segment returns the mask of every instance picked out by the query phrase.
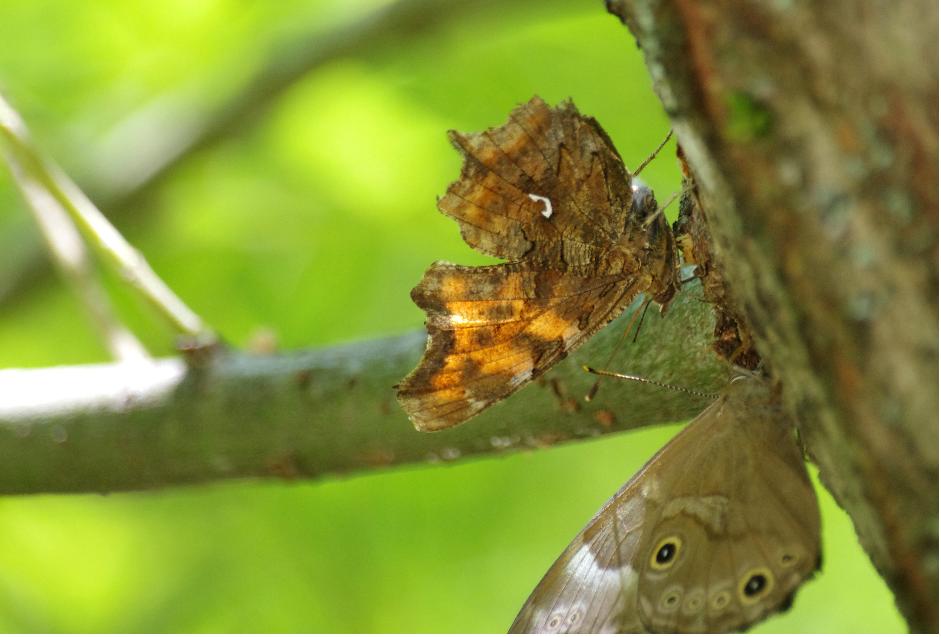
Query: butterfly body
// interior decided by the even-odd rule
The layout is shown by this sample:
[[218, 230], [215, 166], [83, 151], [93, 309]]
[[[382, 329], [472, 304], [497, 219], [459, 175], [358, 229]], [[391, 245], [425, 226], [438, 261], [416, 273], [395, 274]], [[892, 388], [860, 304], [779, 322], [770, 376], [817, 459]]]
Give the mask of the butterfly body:
[[465, 158], [461, 176], [438, 202], [439, 209], [459, 223], [464, 241], [479, 251], [508, 261], [494, 266], [471, 267], [435, 262], [412, 293], [413, 300], [427, 313], [428, 345], [419, 366], [399, 385], [397, 397], [418, 429], [429, 431], [457, 425], [536, 378], [620, 314], [639, 293], [647, 294], [662, 306], [669, 302], [678, 287], [673, 237], [650, 192], [632, 186], [632, 178], [609, 138], [592, 118], [582, 116], [570, 102], [553, 109], [536, 97], [513, 111], [507, 124], [475, 134], [450, 133], [452, 142]]
[[789, 424], [777, 408], [765, 383], [749, 376], [734, 383], [708, 408], [649, 461], [592, 519], [545, 575], [520, 612], [510, 631], [531, 633], [690, 632], [726, 632], [743, 628], [788, 605], [795, 589], [817, 569], [820, 552], [820, 522], [816, 498]]

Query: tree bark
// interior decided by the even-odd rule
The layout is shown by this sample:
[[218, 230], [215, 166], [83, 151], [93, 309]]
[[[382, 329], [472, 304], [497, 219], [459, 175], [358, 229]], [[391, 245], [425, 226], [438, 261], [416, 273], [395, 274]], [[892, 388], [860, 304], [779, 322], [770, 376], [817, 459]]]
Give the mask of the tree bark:
[[629, 27], [643, 52], [656, 89], [670, 117], [694, 178], [711, 237], [715, 261], [765, 363], [783, 383], [785, 402], [800, 424], [801, 433], [827, 487], [851, 516], [862, 544], [893, 591], [912, 631], [938, 631], [938, 198], [938, 5], [924, 0], [899, 3], [840, 1], [747, 2], [740, 0], [612, 0], [607, 5]]
[[[417, 362], [426, 342], [423, 333], [308, 351], [263, 356], [224, 351], [200, 364], [187, 366], [182, 359], [35, 369], [0, 370], [0, 495], [51, 492], [103, 492], [166, 487], [224, 479], [262, 477], [302, 478], [362, 471], [410, 463], [451, 461], [471, 456], [528, 449], [650, 425], [692, 419], [711, 399], [630, 383], [606, 382], [592, 403], [581, 400], [596, 378], [581, 370], [582, 363], [602, 364], [617, 345], [630, 319], [630, 309], [577, 352], [509, 400], [499, 404], [459, 427], [431, 434], [416, 432], [394, 399], [394, 387]], [[727, 369], [711, 351], [712, 308], [701, 300], [702, 287], [691, 283], [678, 294], [665, 318], [648, 311], [639, 342], [621, 347], [616, 368], [708, 392], [721, 388], [727, 381]]]

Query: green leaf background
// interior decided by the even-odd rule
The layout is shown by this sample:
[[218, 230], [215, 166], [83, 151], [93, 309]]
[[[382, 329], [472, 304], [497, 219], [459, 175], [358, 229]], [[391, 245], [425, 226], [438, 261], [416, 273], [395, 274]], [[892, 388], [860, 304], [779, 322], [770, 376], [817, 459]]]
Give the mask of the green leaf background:
[[[456, 225], [435, 210], [435, 199], [458, 174], [460, 162], [444, 136], [447, 129], [476, 130], [501, 123], [512, 107], [537, 93], [552, 103], [571, 96], [582, 112], [596, 116], [631, 167], [653, 149], [669, 128], [632, 38], [601, 2], [497, 2], [425, 37], [402, 37], [380, 50], [336, 59], [292, 86], [260, 121], [185, 164], [118, 225], [172, 287], [231, 342], [245, 346], [259, 329], [273, 330], [285, 350], [416, 330], [423, 319], [407, 295], [430, 261], [485, 262], [462, 243]], [[679, 425], [638, 431], [532, 453], [309, 483], [231, 483], [131, 494], [0, 498], [0, 631], [122, 631], [504, 632], [524, 599], [553, 560], [602, 503], [678, 430]], [[379, 2], [222, 0], [123, 1], [5, 0], [0, 6], [0, 86], [30, 124], [37, 142], [81, 181], [97, 169], [92, 160], [116, 123], [145, 104], [182, 86], [198, 86], [204, 99], [238, 84], [280, 40], [311, 26], [328, 30], [384, 4]], [[755, 628], [771, 632], [892, 632], [905, 630], [889, 592], [858, 545], [850, 520], [821, 488], [825, 556], [822, 573], [799, 592], [792, 610]], [[0, 305], [0, 365], [7, 367], [87, 363], [108, 359], [70, 291], [50, 276]], [[122, 316], [156, 354], [171, 355], [171, 334], [115, 281], [105, 280]], [[30, 218], [5, 172], [0, 174], [0, 267], [8, 267]], [[643, 174], [662, 197], [679, 188], [679, 174], [670, 149]]]

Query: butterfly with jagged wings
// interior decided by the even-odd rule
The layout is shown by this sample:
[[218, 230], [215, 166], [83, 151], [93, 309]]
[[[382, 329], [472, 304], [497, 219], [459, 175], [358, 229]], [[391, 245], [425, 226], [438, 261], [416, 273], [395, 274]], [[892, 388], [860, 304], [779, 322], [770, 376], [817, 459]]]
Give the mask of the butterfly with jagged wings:
[[789, 420], [784, 417], [767, 383], [754, 376], [741, 376], [658, 453], [609, 500], [555, 562], [527, 600], [509, 631], [514, 633], [725, 632], [742, 629], [787, 606], [796, 589], [820, 567], [820, 521], [818, 504]]
[[428, 343], [418, 367], [398, 385], [397, 398], [419, 430], [432, 431], [458, 425], [536, 378], [620, 314], [638, 294], [646, 294], [663, 308], [678, 289], [675, 245], [669, 227], [649, 189], [636, 185], [607, 135], [593, 118], [582, 116], [570, 101], [552, 109], [538, 96], [512, 111], [506, 124], [476, 134], [448, 133], [464, 160], [461, 176], [438, 201], [439, 210], [458, 221], [464, 241], [482, 253], [509, 260], [496, 266], [469, 267], [436, 261], [412, 293], [412, 298], [427, 314]]

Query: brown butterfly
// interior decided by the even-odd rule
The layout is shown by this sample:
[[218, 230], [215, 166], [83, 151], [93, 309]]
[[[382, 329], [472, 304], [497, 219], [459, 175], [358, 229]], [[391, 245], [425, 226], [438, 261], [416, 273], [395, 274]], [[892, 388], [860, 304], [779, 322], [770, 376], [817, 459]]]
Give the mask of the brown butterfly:
[[463, 422], [545, 372], [623, 311], [637, 294], [645, 293], [663, 307], [677, 291], [676, 252], [670, 229], [649, 189], [637, 187], [609, 138], [593, 118], [582, 116], [570, 101], [551, 109], [538, 96], [513, 111], [504, 125], [474, 134], [448, 133], [464, 160], [461, 176], [438, 201], [439, 210], [457, 220], [466, 243], [484, 253], [510, 262], [475, 268], [436, 261], [412, 293], [413, 301], [427, 313], [428, 344], [419, 365], [398, 387], [397, 398], [420, 431], [444, 429]]
[[820, 566], [820, 522], [817, 501], [790, 424], [775, 405], [768, 385], [756, 376], [739, 377], [689, 425], [653, 457], [599, 512], [558, 558], [529, 597], [509, 632], [532, 633], [688, 632], [726, 632], [747, 627], [771, 613], [786, 608], [798, 586]]

